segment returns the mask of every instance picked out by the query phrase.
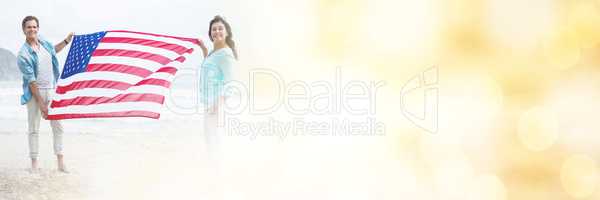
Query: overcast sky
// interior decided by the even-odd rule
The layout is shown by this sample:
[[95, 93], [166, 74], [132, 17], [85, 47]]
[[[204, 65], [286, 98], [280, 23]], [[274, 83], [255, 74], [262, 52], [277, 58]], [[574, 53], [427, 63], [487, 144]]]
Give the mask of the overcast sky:
[[[248, 1], [238, 1], [156, 0], [115, 0], [93, 1], [61, 0], [34, 0], [30, 1], [2, 0], [0, 23], [0, 47], [16, 53], [24, 41], [24, 36], [21, 29], [21, 20], [28, 15], [37, 16], [40, 20], [40, 34], [53, 42], [57, 42], [61, 40], [70, 32], [82, 34], [100, 31], [121, 29], [166, 34], [178, 36], [202, 38], [207, 41], [208, 24], [214, 15], [222, 15], [231, 23], [234, 33], [234, 39], [238, 45], [241, 56], [247, 65], [276, 65], [304, 53], [313, 44], [315, 24], [315, 7], [311, 1], [282, 1], [270, 0]], [[66, 55], [66, 52], [61, 52], [59, 56], [62, 64]]]

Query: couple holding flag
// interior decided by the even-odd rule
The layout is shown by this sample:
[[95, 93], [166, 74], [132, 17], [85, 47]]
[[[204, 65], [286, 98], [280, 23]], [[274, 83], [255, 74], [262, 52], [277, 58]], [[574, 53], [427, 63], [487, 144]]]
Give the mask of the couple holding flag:
[[[204, 131], [209, 152], [212, 156], [219, 139], [217, 124], [224, 102], [228, 95], [224, 90], [224, 86], [231, 78], [231, 71], [237, 59], [237, 54], [230, 25], [221, 16], [216, 16], [210, 21], [208, 35], [214, 46], [210, 52], [202, 40], [198, 39], [129, 31], [106, 31], [83, 35], [68, 34], [66, 38], [55, 45], [38, 36], [39, 20], [33, 16], [27, 16], [22, 21], [22, 29], [26, 40], [18, 54], [17, 63], [23, 77], [23, 92], [20, 103], [27, 106], [28, 118], [28, 137], [32, 171], [38, 170], [38, 150], [39, 124], [42, 117], [50, 121], [53, 134], [54, 153], [57, 157], [59, 171], [68, 173], [63, 159], [62, 142], [63, 128], [59, 120], [79, 118], [120, 117], [145, 117], [158, 119], [165, 94], [169, 89], [174, 76], [181, 64], [198, 45], [202, 51], [204, 59], [199, 69], [199, 100], [208, 109], [204, 118]], [[56, 54], [72, 43], [61, 73]]]

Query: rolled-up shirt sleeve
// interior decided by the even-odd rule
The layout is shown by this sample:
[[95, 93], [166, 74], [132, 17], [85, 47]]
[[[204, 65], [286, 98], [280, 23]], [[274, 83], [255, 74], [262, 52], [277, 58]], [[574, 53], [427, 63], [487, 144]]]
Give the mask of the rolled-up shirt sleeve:
[[36, 81], [34, 70], [33, 66], [27, 60], [23, 55], [19, 55], [17, 59], [17, 64], [23, 76], [24, 80], [28, 83], [30, 83]]

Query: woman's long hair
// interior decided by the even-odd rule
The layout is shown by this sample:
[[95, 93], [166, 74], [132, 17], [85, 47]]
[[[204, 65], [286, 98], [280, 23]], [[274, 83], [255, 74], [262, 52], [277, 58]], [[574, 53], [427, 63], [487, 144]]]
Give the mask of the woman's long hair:
[[213, 24], [219, 22], [223, 23], [225, 27], [227, 32], [226, 43], [233, 51], [234, 56], [237, 60], [238, 59], [238, 55], [236, 50], [235, 43], [232, 38], [233, 36], [229, 23], [225, 21], [225, 19], [218, 15], [217, 15], [210, 21], [208, 33], [210, 38], [212, 42], [213, 41], [211, 33], [212, 27]]

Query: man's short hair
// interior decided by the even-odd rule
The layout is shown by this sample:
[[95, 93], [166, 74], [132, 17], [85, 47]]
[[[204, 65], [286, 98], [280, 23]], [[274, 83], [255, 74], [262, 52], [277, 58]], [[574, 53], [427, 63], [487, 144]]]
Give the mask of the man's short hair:
[[25, 26], [26, 22], [33, 20], [35, 21], [37, 26], [39, 27], [39, 23], [38, 19], [34, 16], [27, 16], [23, 19], [22, 24], [22, 29], [25, 29]]

